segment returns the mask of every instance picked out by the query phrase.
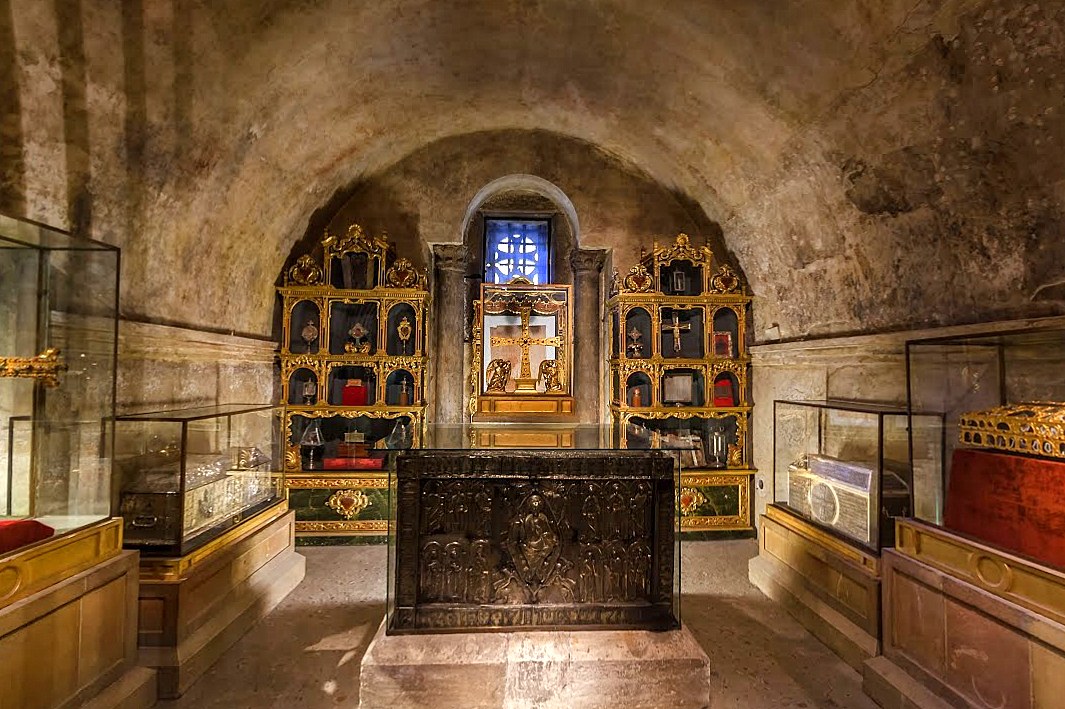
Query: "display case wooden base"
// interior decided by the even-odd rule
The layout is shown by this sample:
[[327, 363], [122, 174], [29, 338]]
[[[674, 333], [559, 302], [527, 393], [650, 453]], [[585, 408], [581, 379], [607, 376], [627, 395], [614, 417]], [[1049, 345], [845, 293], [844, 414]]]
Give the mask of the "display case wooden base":
[[121, 521], [116, 518], [26, 549], [0, 560], [0, 707], [39, 709], [74, 706], [146, 708], [155, 702], [155, 672], [137, 666], [137, 553], [121, 550]]
[[141, 664], [159, 670], [159, 698], [177, 698], [218, 659], [226, 650], [261, 618], [271, 611], [304, 578], [305, 558], [294, 551], [294, 516], [282, 501], [185, 557], [141, 559], [139, 644]]
[[864, 690], [883, 706], [943, 707], [948, 706], [993, 706], [1023, 709], [1061, 706], [1065, 688], [1065, 573], [940, 528], [911, 520], [898, 520], [896, 549], [883, 551], [883, 655], [864, 664]]
[[749, 578], [753, 584], [778, 603], [846, 662], [860, 672], [865, 661], [879, 653], [880, 635], [880, 558], [849, 544], [776, 505], [770, 505], [760, 518], [759, 533], [759, 555], [749, 561]]

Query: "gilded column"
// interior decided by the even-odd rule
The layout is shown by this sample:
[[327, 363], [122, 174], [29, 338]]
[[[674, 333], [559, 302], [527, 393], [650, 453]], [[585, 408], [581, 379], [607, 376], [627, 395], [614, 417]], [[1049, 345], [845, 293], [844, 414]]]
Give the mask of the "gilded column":
[[579, 420], [583, 423], [599, 423], [602, 375], [601, 336], [601, 311], [603, 300], [601, 289], [601, 274], [605, 260], [605, 250], [574, 250], [569, 258], [573, 272], [574, 298], [573, 323], [574, 334], [573, 353], [574, 358], [573, 389]]
[[434, 289], [433, 344], [430, 356], [433, 363], [434, 379], [432, 399], [435, 404], [434, 419], [435, 424], [459, 424], [463, 421], [465, 386], [463, 375], [464, 347], [463, 338], [465, 313], [464, 302], [466, 251], [462, 244], [438, 244], [433, 248]]

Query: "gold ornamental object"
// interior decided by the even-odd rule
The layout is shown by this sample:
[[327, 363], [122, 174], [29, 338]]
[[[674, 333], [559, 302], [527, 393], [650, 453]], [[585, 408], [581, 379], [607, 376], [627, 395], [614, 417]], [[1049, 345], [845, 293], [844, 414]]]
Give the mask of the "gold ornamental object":
[[49, 348], [35, 357], [6, 357], [0, 358], [0, 378], [32, 378], [40, 381], [43, 386], [51, 388], [57, 387], [59, 383], [59, 375], [67, 370], [67, 365], [60, 359], [60, 350], [56, 348]]
[[352, 520], [370, 504], [369, 498], [360, 490], [338, 490], [328, 499], [327, 506], [346, 520]]
[[1035, 402], [1000, 406], [961, 414], [959, 424], [959, 441], [964, 444], [992, 449], [1059, 459], [1065, 459], [1065, 403], [1049, 402]]

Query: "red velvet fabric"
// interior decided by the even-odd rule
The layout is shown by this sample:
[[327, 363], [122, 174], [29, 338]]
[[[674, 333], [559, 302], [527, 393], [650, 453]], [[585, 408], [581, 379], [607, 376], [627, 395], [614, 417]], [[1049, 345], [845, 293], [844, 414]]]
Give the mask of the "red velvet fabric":
[[945, 526], [1007, 550], [1026, 555], [1046, 564], [1065, 568], [1065, 461], [1055, 461], [981, 450], [957, 449], [953, 455], [950, 479], [945, 502]]
[[361, 406], [367, 404], [368, 392], [366, 385], [351, 385], [343, 387], [342, 392], [342, 405], [347, 406]]
[[36, 520], [0, 520], [0, 555], [50, 537], [54, 535], [54, 529]]

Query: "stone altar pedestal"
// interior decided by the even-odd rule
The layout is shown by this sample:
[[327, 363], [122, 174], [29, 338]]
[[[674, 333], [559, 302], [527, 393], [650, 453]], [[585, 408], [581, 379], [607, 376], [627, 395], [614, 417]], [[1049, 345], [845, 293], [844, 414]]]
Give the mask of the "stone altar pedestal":
[[604, 707], [634, 709], [645, 707], [703, 708], [710, 705], [709, 659], [687, 629], [660, 632], [638, 631], [570, 631], [430, 634], [386, 636], [383, 622], [361, 661], [360, 707], [364, 709], [432, 707], [436, 709], [515, 708], [534, 706], [573, 709]]

